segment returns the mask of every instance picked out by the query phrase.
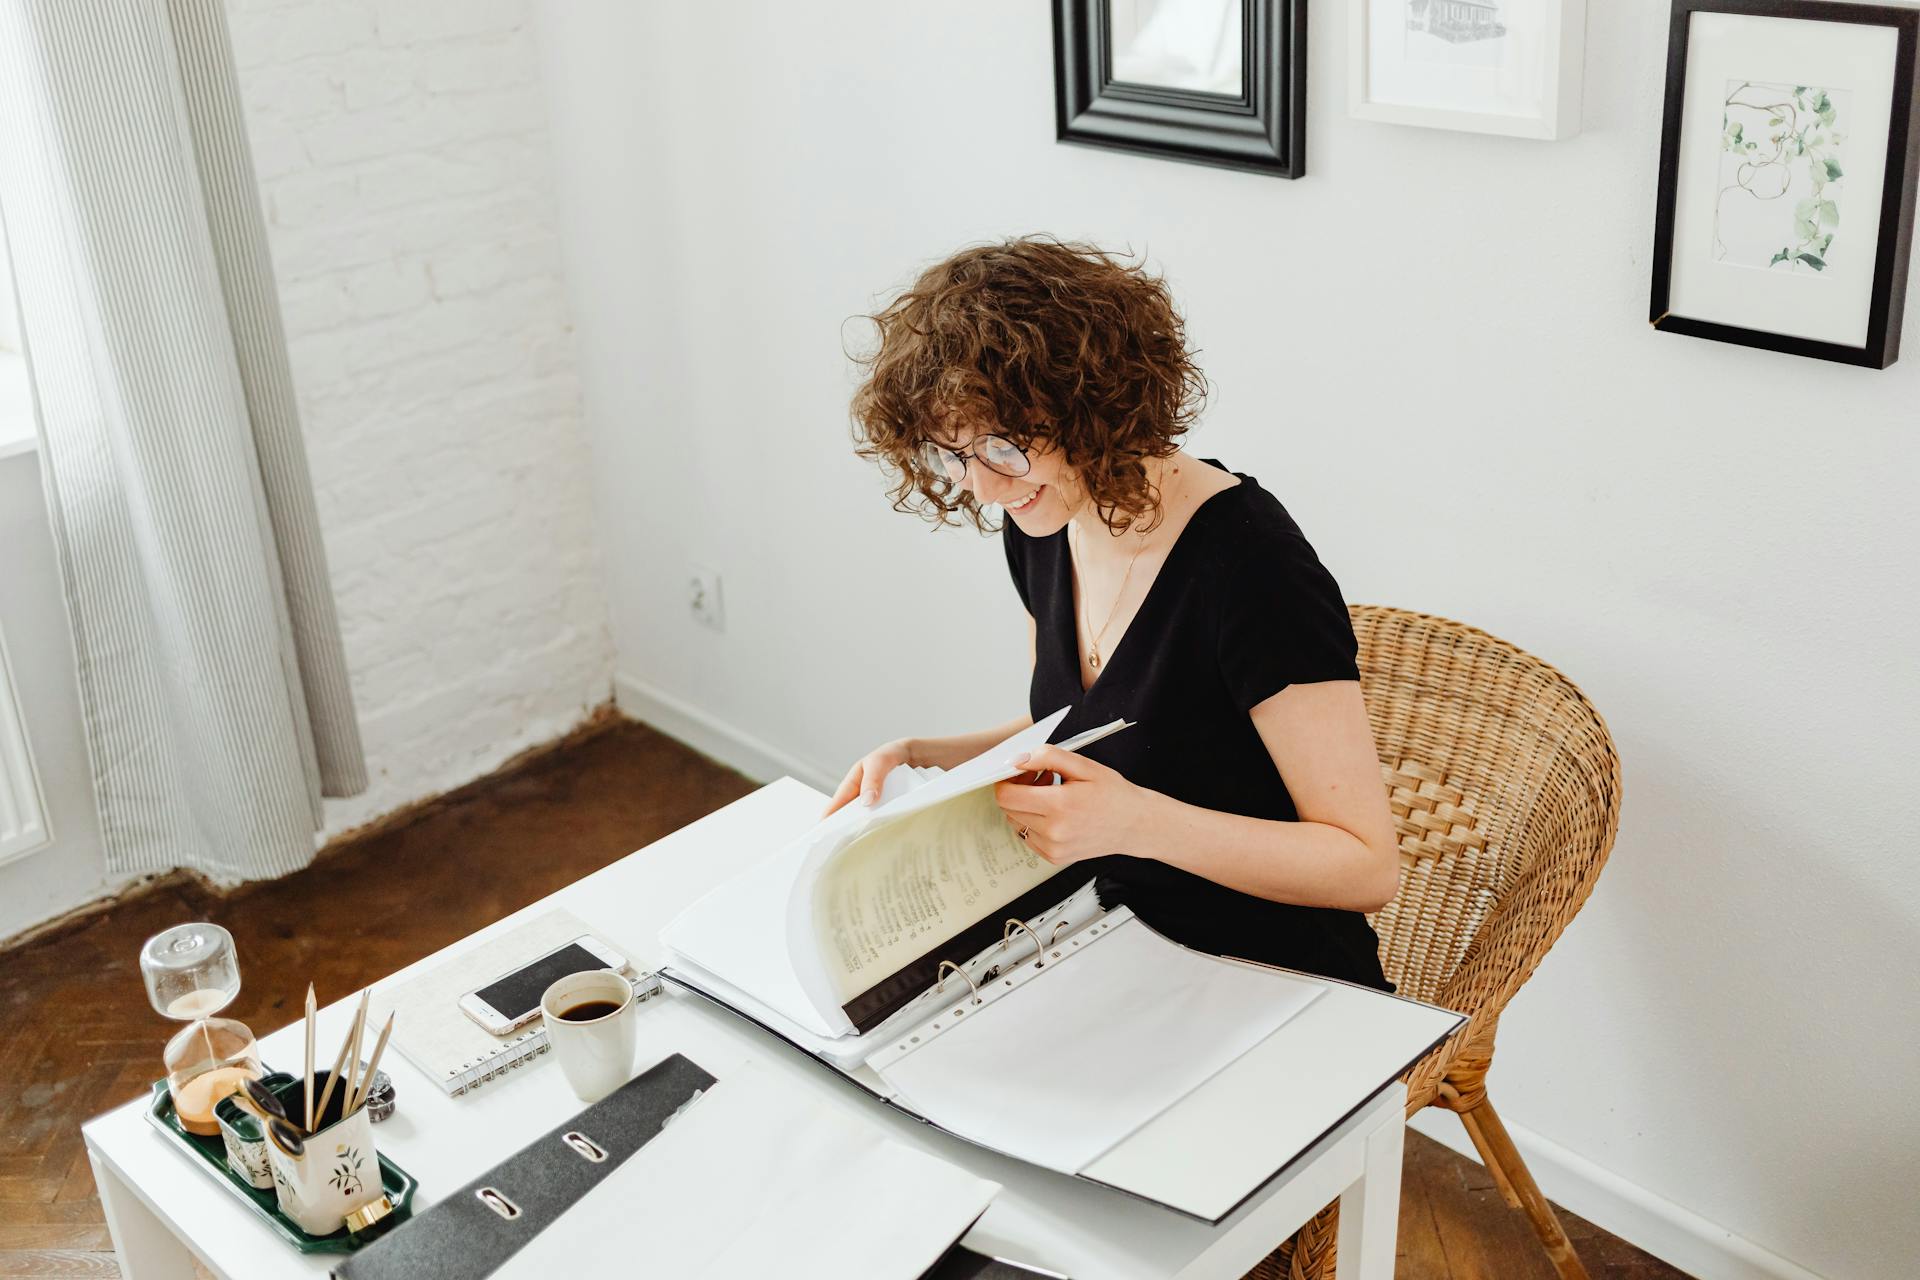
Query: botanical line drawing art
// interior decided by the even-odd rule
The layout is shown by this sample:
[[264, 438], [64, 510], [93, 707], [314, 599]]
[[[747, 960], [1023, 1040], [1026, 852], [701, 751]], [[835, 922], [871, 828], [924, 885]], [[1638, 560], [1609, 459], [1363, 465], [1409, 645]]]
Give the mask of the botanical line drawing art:
[[364, 1162], [357, 1149], [342, 1145], [335, 1153], [342, 1161], [334, 1167], [329, 1181], [343, 1195], [349, 1197], [359, 1195], [365, 1186], [361, 1174]]
[[1825, 275], [1834, 261], [1833, 248], [1841, 221], [1844, 135], [1840, 127], [1851, 95], [1845, 90], [1730, 79], [1724, 104], [1712, 251], [1715, 262], [1809, 275]]
[[250, 1146], [240, 1147], [241, 1163], [245, 1174], [249, 1182], [257, 1185], [258, 1176], [271, 1173], [267, 1158], [261, 1149]]

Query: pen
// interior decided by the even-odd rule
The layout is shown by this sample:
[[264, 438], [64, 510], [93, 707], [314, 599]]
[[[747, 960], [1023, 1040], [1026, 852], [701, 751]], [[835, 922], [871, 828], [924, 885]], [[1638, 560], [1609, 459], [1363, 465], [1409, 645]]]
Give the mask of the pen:
[[1132, 727], [1137, 723], [1120, 718], [1101, 726], [1090, 729], [1054, 745], [1063, 750], [1074, 751], [1126, 728]]

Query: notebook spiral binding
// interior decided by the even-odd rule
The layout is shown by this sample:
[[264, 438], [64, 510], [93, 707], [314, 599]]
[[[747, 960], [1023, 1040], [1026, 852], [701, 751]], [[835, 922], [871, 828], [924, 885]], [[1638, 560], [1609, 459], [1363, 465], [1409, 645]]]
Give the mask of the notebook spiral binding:
[[457, 1097], [494, 1079], [549, 1051], [551, 1046], [544, 1027], [537, 1027], [504, 1043], [497, 1049], [448, 1072], [449, 1095]]

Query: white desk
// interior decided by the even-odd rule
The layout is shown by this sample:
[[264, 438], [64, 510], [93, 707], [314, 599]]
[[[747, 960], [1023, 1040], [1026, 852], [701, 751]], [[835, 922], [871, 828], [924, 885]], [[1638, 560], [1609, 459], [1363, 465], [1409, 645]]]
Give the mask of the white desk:
[[[1390, 1280], [1394, 1269], [1405, 1088], [1393, 1083], [1218, 1226], [1209, 1226], [1114, 1192], [983, 1151], [896, 1114], [775, 1039], [691, 998], [672, 998], [638, 1009], [641, 1067], [678, 1050], [721, 1078], [750, 1057], [835, 1106], [860, 1114], [898, 1139], [1003, 1184], [1004, 1190], [965, 1240], [979, 1251], [1025, 1260], [1085, 1280], [1237, 1279], [1332, 1198], [1340, 1197], [1340, 1280]], [[126, 1280], [192, 1280], [195, 1258], [222, 1280], [327, 1275], [328, 1256], [299, 1256], [149, 1126], [144, 1097], [95, 1118], [82, 1130], [105, 1213]], [[814, 819], [825, 797], [795, 780], [783, 778], [454, 945], [453, 952], [556, 905], [568, 909], [644, 967], [657, 954], [657, 931], [692, 898], [775, 848]], [[396, 1053], [383, 1060], [398, 1090], [398, 1112], [374, 1131], [380, 1150], [419, 1179], [416, 1212], [552, 1128], [579, 1107], [556, 1066], [545, 1057], [458, 1099], [448, 1098]], [[302, 1053], [297, 1022], [262, 1039], [262, 1056], [272, 1067], [297, 1069]], [[321, 1010], [320, 1043], [338, 1045], [351, 1019], [355, 992]], [[439, 954], [402, 972], [436, 964]]]

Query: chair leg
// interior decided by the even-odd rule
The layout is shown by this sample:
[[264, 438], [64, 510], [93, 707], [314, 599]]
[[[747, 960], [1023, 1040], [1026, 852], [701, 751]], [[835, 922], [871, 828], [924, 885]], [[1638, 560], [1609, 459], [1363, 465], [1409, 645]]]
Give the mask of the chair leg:
[[1458, 1113], [1477, 1149], [1509, 1202], [1525, 1212], [1562, 1280], [1589, 1280], [1589, 1276], [1557, 1218], [1552, 1207], [1538, 1187], [1489, 1100], [1483, 1094], [1476, 1104]]
[[1514, 1186], [1502, 1164], [1500, 1154], [1493, 1149], [1479, 1124], [1468, 1116], [1464, 1109], [1457, 1112], [1468, 1135], [1479, 1153], [1483, 1164], [1493, 1178], [1497, 1188], [1511, 1208], [1519, 1210], [1524, 1208], [1520, 1195]]

